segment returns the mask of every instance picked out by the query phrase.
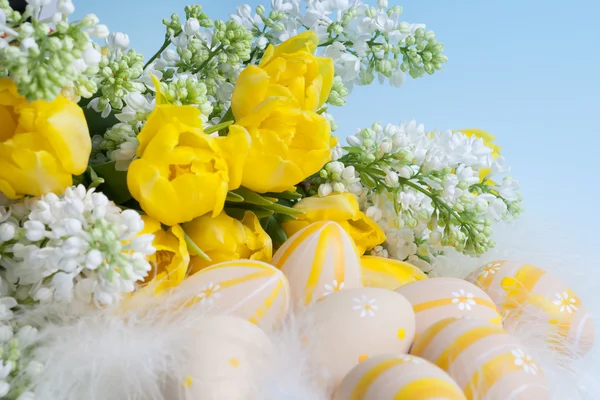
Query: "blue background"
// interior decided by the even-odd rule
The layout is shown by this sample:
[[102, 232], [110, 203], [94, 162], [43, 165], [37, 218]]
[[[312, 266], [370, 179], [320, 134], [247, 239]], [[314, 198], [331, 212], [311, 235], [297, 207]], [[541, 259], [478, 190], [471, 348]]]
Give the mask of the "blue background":
[[[600, 221], [596, 208], [600, 195], [599, 166], [600, 129], [597, 120], [600, 107], [600, 26], [597, 22], [600, 4], [592, 0], [571, 1], [513, 0], [500, 1], [464, 0], [457, 1], [439, 0], [390, 0], [390, 5], [398, 4], [404, 7], [403, 20], [414, 23], [425, 23], [444, 44], [449, 61], [441, 72], [416, 80], [411, 79], [400, 89], [377, 84], [354, 89], [346, 106], [332, 111], [339, 126], [338, 135], [345, 136], [378, 120], [384, 123], [415, 119], [429, 130], [477, 127], [485, 129], [496, 135], [504, 155], [513, 167], [512, 175], [521, 182], [526, 208], [544, 218], [558, 219], [574, 234], [600, 244], [595, 235], [595, 228]], [[174, 12], [183, 15], [183, 7], [190, 2], [181, 0], [107, 0], [101, 1], [75, 0], [76, 17], [93, 12], [112, 30], [129, 33], [132, 46], [149, 57], [162, 43], [164, 28], [160, 21]], [[202, 3], [206, 12], [214, 19], [226, 19], [241, 0], [207, 0]], [[270, 2], [264, 1], [247, 1], [253, 6]]]

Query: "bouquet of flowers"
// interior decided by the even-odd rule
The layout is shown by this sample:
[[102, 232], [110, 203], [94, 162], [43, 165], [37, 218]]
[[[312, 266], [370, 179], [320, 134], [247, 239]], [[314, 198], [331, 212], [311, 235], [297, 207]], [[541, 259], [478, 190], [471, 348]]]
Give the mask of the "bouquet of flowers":
[[[402, 8], [380, 1], [272, 0], [271, 8], [241, 5], [228, 21], [213, 20], [195, 4], [165, 20], [164, 42], [147, 58], [130, 48], [128, 34], [110, 31], [93, 14], [72, 22], [73, 0], [57, 0], [57, 13], [42, 19], [41, 12], [50, 0], [29, 0], [20, 11], [7, 0], [0, 0], [0, 399], [285, 399], [286, 389], [276, 393], [281, 397], [268, 397], [254, 365], [242, 375], [210, 380], [210, 367], [198, 360], [218, 356], [210, 352], [212, 340], [232, 340], [214, 348], [244, 348], [244, 356], [227, 359], [237, 371], [239, 363], [249, 360], [265, 337], [304, 331], [291, 328], [290, 314], [307, 318], [303, 326], [316, 326], [304, 306], [326, 304], [325, 295], [373, 288], [395, 294], [392, 289], [439, 275], [448, 250], [479, 258], [495, 245], [491, 232], [497, 222], [516, 218], [521, 213], [519, 186], [501, 154], [496, 138], [482, 129], [451, 129], [431, 132], [413, 120], [395, 124], [376, 123], [344, 138], [337, 138], [335, 117], [350, 91], [377, 82], [399, 88], [406, 78], [424, 78], [441, 70], [447, 61], [443, 45], [425, 25], [401, 21]], [[381, 397], [344, 397], [346, 381], [320, 371], [309, 350], [299, 346], [303, 380], [296, 398], [329, 398], [335, 390], [337, 399], [388, 399]], [[404, 348], [391, 347], [382, 353], [406, 353], [419, 328], [419, 313], [409, 294], [400, 293], [414, 305], [405, 310], [409, 320]], [[375, 300], [362, 293], [354, 304], [363, 316], [374, 315]], [[461, 381], [450, 371], [447, 380], [456, 387], [456, 398], [479, 398], [451, 380]], [[462, 308], [470, 311], [478, 296], [460, 289], [455, 298], [466, 298]], [[205, 353], [192, 355], [181, 344], [195, 337]], [[267, 279], [254, 289], [227, 289], [250, 279]], [[262, 330], [236, 325], [245, 318]], [[559, 301], [578, 309], [569, 294]], [[253, 302], [266, 290], [266, 298], [259, 308]], [[498, 269], [488, 267], [480, 274], [495, 275]], [[319, 281], [331, 269], [333, 281]], [[223, 378], [237, 389], [224, 390]], [[277, 318], [269, 310], [280, 307]]]

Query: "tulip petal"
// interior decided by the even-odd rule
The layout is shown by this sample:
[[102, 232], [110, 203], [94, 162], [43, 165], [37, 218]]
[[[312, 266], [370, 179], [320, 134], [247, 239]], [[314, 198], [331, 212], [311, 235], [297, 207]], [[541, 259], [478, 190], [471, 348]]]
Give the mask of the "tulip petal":
[[313, 31], [307, 30], [287, 40], [276, 47], [272, 50], [267, 49], [259, 65], [261, 67], [263, 67], [269, 63], [272, 59], [277, 57], [281, 54], [287, 54], [297, 52], [303, 50], [312, 53], [316, 50], [319, 43], [318, 35]]
[[244, 69], [238, 78], [232, 96], [232, 111], [237, 121], [251, 114], [254, 109], [258, 106], [265, 97], [270, 82], [269, 75], [259, 67], [251, 65]]
[[228, 162], [228, 174], [229, 176], [228, 189], [233, 190], [239, 188], [242, 181], [243, 171], [247, 156], [251, 143], [251, 139], [250, 135], [246, 129], [237, 125], [230, 125], [228, 136], [215, 138], [223, 157]]

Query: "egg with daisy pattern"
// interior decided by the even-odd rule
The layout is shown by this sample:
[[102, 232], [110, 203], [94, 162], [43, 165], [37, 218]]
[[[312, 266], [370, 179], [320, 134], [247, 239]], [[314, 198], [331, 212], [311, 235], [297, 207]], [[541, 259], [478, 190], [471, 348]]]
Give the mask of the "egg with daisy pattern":
[[371, 357], [383, 354], [408, 353], [415, 332], [415, 317], [410, 303], [401, 295], [390, 290], [378, 288], [355, 288], [342, 290], [325, 297], [306, 309], [307, 323], [310, 327], [306, 337], [311, 358], [324, 372], [323, 378], [335, 387], [347, 373], [359, 363]]
[[411, 354], [428, 360], [447, 372], [464, 392], [468, 400], [496, 400], [500, 399], [523, 400], [549, 400], [550, 395], [544, 375], [538, 364], [520, 342], [501, 327], [477, 318], [463, 317], [455, 317], [442, 320], [430, 326], [415, 341], [411, 349]]
[[205, 268], [183, 281], [176, 289], [172, 296], [185, 300], [186, 306], [193, 306], [206, 315], [229, 315], [243, 318], [257, 325], [268, 332], [283, 320], [287, 314], [289, 307], [290, 295], [289, 286], [286, 278], [281, 271], [269, 264], [259, 261], [245, 259], [224, 262]]
[[475, 285], [462, 279], [437, 277], [418, 281], [397, 288], [396, 292], [400, 293], [411, 303], [416, 316], [416, 335], [418, 336], [430, 326], [444, 318], [465, 316], [478, 318], [492, 323], [501, 326], [502, 319], [494, 303], [486, 293]]
[[520, 262], [502, 261], [495, 261], [487, 264], [472, 273], [467, 279], [475, 284], [487, 293], [494, 302], [505, 319], [505, 327], [509, 330], [530, 326], [535, 327], [540, 333], [540, 337], [548, 346], [570, 356], [584, 354], [590, 350], [595, 341], [595, 330], [592, 316], [575, 292], [559, 279], [545, 270], [536, 266]]
[[290, 285], [292, 296], [292, 306], [301, 307], [309, 305], [330, 294], [343, 289], [363, 287], [360, 262], [356, 252], [356, 247], [351, 238], [341, 225], [331, 221], [319, 221], [312, 224], [295, 233], [279, 248], [273, 257], [271, 264], [280, 269], [286, 276]]

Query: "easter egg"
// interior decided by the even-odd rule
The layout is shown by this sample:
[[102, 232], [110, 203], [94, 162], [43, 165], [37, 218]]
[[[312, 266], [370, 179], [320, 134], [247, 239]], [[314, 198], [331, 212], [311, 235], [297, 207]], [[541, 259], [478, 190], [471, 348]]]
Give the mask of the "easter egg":
[[498, 326], [477, 318], [459, 317], [444, 319], [432, 325], [416, 339], [411, 350], [411, 354], [424, 358], [446, 371], [465, 393], [467, 399], [488, 400], [508, 399], [517, 400], [548, 400], [550, 396], [542, 371], [518, 340]]
[[433, 364], [419, 357], [401, 354], [399, 355], [383, 355], [372, 357], [357, 365], [346, 375], [336, 392], [334, 400], [411, 400], [422, 399], [467, 400], [462, 391], [447, 373]]
[[288, 279], [291, 289], [293, 306], [303, 306], [308, 305], [327, 295], [342, 289], [362, 287], [362, 279], [359, 259], [357, 255], [353, 241], [339, 224], [329, 221], [321, 221], [312, 224], [294, 234], [278, 250], [272, 259], [271, 263], [282, 270]]
[[521, 324], [525, 329], [528, 323], [534, 324], [539, 331], [540, 323], [546, 324], [546, 328], [541, 332], [551, 347], [568, 354], [584, 354], [593, 346], [595, 335], [594, 325], [592, 317], [579, 298], [564, 282], [546, 271], [533, 265], [506, 261], [497, 261], [489, 263], [475, 271], [467, 279], [479, 286], [490, 296], [497, 306], [500, 312], [505, 318], [505, 326], [509, 331]]
[[187, 299], [186, 305], [196, 307], [207, 315], [229, 315], [241, 317], [255, 324], [268, 331], [281, 321], [286, 316], [289, 306], [289, 286], [285, 277], [281, 271], [266, 263], [252, 260], [235, 260], [221, 263], [205, 268], [183, 281], [176, 289], [176, 296]]
[[414, 313], [410, 304], [404, 297], [393, 291], [379, 288], [355, 288], [340, 291], [325, 297], [320, 301], [310, 306], [306, 311], [310, 320], [310, 329], [307, 333], [307, 340], [313, 360], [328, 373], [328, 378], [331, 384], [336, 385], [358, 363], [373, 356], [394, 353], [407, 353], [414, 336], [415, 324]]
[[228, 316], [216, 316], [206, 318], [189, 338], [189, 351], [186, 355], [184, 364], [177, 366], [177, 372], [181, 371], [182, 375], [174, 377], [165, 390], [165, 399], [199, 399], [244, 400], [252, 397], [258, 389], [257, 383], [269, 366], [269, 362], [274, 350], [269, 338], [262, 330], [255, 325], [240, 318]]
[[363, 278], [363, 285], [366, 287], [378, 287], [393, 290], [401, 286], [420, 280], [427, 279], [427, 275], [414, 265], [397, 260], [382, 257], [370, 256], [362, 256], [360, 260], [361, 262]]
[[416, 316], [416, 336], [420, 334], [433, 324], [445, 318], [463, 316], [475, 317], [498, 325], [502, 325], [502, 320], [493, 302], [488, 295], [476, 286], [464, 280], [455, 278], [441, 278], [437, 277], [408, 284], [396, 289], [396, 292], [400, 293], [411, 303]]

